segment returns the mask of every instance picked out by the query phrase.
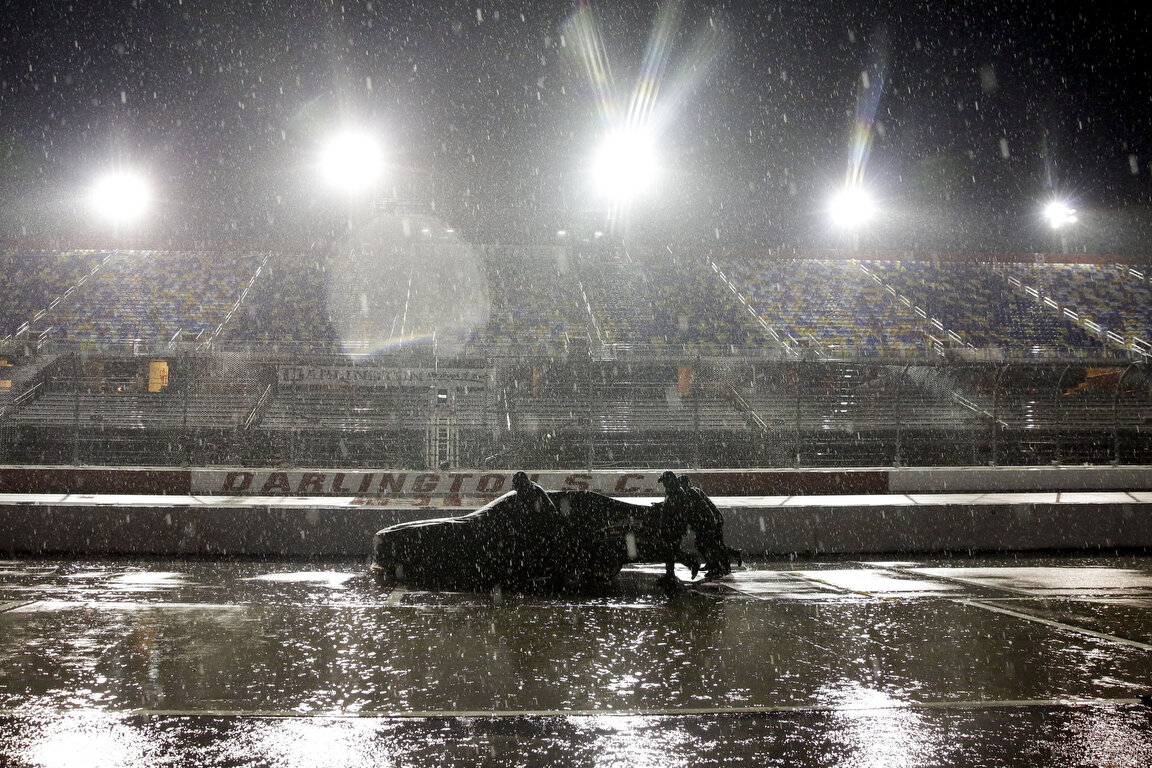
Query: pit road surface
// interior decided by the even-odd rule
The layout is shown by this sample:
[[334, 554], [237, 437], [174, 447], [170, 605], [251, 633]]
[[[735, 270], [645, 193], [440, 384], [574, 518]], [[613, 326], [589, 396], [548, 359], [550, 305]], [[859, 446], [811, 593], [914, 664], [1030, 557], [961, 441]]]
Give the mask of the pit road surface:
[[434, 592], [377, 584], [353, 561], [113, 559], [25, 559], [0, 561], [0, 766], [655, 765], [923, 766], [934, 765], [1152, 766], [1152, 645], [1152, 557], [1119, 556], [760, 562], [716, 583], [697, 583], [669, 595], [655, 584], [659, 569], [631, 568], [599, 593], [557, 596]]

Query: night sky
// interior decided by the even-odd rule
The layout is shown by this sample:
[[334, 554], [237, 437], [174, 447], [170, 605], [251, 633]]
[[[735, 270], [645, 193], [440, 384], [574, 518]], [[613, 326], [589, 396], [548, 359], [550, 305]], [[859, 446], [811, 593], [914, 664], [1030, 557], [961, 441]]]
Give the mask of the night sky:
[[[372, 127], [385, 142], [388, 165], [385, 194], [421, 202], [473, 242], [545, 240], [561, 228], [578, 232], [611, 225], [620, 236], [684, 245], [739, 247], [835, 245], [822, 211], [829, 191], [845, 182], [858, 124], [873, 137], [862, 177], [882, 201], [883, 217], [865, 237], [873, 247], [1040, 251], [1051, 244], [1036, 215], [1041, 201], [1056, 194], [1069, 197], [1083, 215], [1074, 248], [1131, 252], [1146, 243], [1146, 212], [1152, 199], [1152, 73], [1146, 56], [1152, 12], [1103, 4], [1061, 8], [1049, 3], [993, 2], [632, 3], [591, 5], [568, 2], [324, 2], [296, 3], [209, 0], [92, 2], [6, 3], [0, 39], [0, 237], [99, 237], [78, 198], [100, 170], [117, 164], [146, 169], [158, 188], [159, 208], [138, 233], [152, 238], [321, 239], [345, 205], [315, 184], [313, 163], [320, 143], [338, 125], [354, 122]], [[586, 168], [606, 125], [574, 31], [579, 20], [594, 19], [612, 74], [612, 103], [623, 109], [642, 73], [645, 51], [661, 18], [667, 25], [666, 65], [655, 79], [662, 177], [654, 192], [611, 220], [589, 189]]]

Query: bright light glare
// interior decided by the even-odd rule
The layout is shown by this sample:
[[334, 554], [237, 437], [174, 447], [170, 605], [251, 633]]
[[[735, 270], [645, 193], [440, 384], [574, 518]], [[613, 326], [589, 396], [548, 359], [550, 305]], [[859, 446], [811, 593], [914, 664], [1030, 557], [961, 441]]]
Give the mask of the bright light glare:
[[847, 187], [834, 195], [829, 202], [828, 211], [833, 224], [839, 228], [852, 229], [859, 227], [874, 219], [877, 213], [877, 209], [874, 199], [863, 189], [856, 187]]
[[321, 175], [330, 186], [338, 188], [351, 194], [368, 190], [377, 182], [383, 169], [383, 154], [377, 141], [367, 133], [347, 132], [335, 136], [324, 146], [319, 163]]
[[596, 154], [593, 166], [594, 179], [600, 194], [615, 201], [627, 201], [633, 199], [648, 190], [656, 180], [658, 170], [655, 150], [651, 139], [641, 131], [619, 131], [609, 135], [602, 144]]
[[89, 201], [96, 215], [116, 225], [131, 223], [139, 219], [146, 211], [151, 200], [151, 192], [145, 179], [137, 174], [129, 172], [113, 172], [97, 180], [90, 190]]
[[1078, 219], [1076, 210], [1070, 207], [1070, 205], [1063, 201], [1053, 201], [1046, 205], [1043, 212], [1044, 218], [1053, 229], [1059, 229], [1076, 223]]

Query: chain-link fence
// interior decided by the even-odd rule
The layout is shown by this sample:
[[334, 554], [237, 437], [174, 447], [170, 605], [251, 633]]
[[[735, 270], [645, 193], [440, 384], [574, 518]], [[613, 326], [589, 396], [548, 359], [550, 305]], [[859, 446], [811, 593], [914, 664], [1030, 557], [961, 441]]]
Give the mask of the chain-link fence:
[[831, 361], [635, 354], [600, 360], [578, 344], [538, 355], [512, 349], [501, 355], [441, 357], [424, 348], [355, 360], [337, 352], [237, 346], [171, 354], [70, 351], [42, 359], [38, 371], [7, 399], [0, 420], [3, 460], [8, 463], [77, 464], [307, 466], [439, 468], [524, 466], [533, 468], [966, 465], [1015, 464], [1148, 463], [1152, 458], [1152, 378], [1142, 363], [1025, 362], [882, 360]]

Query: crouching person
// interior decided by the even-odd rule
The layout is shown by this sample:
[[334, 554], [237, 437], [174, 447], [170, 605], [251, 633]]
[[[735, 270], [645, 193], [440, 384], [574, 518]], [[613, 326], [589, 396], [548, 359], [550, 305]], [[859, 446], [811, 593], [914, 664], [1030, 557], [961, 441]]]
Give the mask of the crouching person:
[[723, 516], [711, 499], [698, 487], [691, 485], [689, 478], [683, 474], [679, 479], [683, 493], [691, 502], [692, 513], [688, 522], [694, 531], [697, 549], [705, 560], [704, 567], [709, 579], [728, 575], [732, 572], [731, 563], [734, 554], [738, 563], [742, 565], [741, 551], [727, 546], [723, 534]]

